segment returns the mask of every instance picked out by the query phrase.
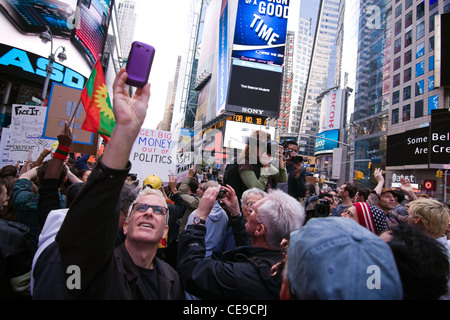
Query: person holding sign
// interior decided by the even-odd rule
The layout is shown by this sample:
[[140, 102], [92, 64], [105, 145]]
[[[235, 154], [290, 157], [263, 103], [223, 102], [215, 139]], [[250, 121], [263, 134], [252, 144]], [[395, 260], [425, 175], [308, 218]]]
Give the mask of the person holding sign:
[[150, 84], [137, 89], [133, 97], [129, 96], [126, 84], [127, 76], [126, 69], [122, 68], [117, 75], [113, 85], [113, 108], [116, 124], [109, 142], [106, 146], [103, 154], [98, 160], [83, 188], [71, 206], [55, 240], [58, 243], [63, 267], [67, 271], [65, 280], [68, 288], [69, 299], [183, 299], [183, 292], [178, 275], [168, 264], [156, 257], [159, 242], [167, 230], [168, 209], [164, 198], [159, 191], [146, 188], [140, 193], [132, 206], [124, 225], [125, 242], [115, 248], [115, 242], [120, 212], [120, 193], [131, 168], [129, 158], [133, 144], [145, 119], [150, 95]]

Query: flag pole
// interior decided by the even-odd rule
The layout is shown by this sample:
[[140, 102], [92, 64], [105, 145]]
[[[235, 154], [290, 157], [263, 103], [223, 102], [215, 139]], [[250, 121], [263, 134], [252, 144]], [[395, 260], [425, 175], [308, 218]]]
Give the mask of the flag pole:
[[[80, 98], [75, 109], [74, 110], [70, 118], [68, 125], [70, 127], [74, 118], [75, 115], [82, 100], [81, 98], [81, 94], [80, 93]], [[101, 57], [101, 54], [99, 54], [97, 59], [94, 64], [94, 69], [97, 62]], [[86, 83], [83, 89], [83, 91], [86, 87]]]

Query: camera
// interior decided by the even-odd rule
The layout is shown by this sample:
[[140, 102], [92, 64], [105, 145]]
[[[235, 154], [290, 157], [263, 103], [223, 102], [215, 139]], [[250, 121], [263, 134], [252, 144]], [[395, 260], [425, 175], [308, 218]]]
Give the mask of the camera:
[[329, 199], [323, 198], [324, 199], [319, 199], [319, 203], [315, 205], [314, 210], [313, 217], [328, 217], [330, 214], [330, 207], [332, 203], [331, 202]]
[[227, 191], [226, 189], [221, 189], [219, 192], [219, 193], [216, 199], [219, 199], [224, 198]]
[[299, 164], [303, 162], [303, 157], [298, 155], [291, 157], [290, 155], [293, 150], [293, 149], [290, 148], [286, 149], [285, 147], [283, 154], [283, 155], [286, 160], [289, 159], [290, 159], [291, 162], [295, 164]]

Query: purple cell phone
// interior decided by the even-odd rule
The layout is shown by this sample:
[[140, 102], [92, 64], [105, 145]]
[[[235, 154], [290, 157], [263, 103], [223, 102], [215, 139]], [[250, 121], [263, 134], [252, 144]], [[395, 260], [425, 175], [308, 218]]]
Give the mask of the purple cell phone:
[[128, 78], [126, 82], [129, 85], [141, 88], [147, 84], [155, 52], [154, 47], [144, 43], [138, 41], [134, 41], [132, 45], [128, 58], [127, 62], [126, 67]]

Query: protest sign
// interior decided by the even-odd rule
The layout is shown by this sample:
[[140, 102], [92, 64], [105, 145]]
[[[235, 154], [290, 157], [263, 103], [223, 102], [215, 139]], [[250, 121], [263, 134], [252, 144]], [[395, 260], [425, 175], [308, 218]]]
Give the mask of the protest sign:
[[148, 175], [158, 175], [166, 185], [169, 180], [168, 176], [172, 173], [176, 174], [176, 157], [178, 136], [177, 138], [171, 132], [142, 128], [139, 133], [137, 138], [133, 146], [129, 159], [132, 165], [130, 173], [134, 173], [137, 175], [137, 179], [142, 183]]
[[44, 149], [50, 147], [56, 141], [42, 138], [43, 128], [47, 108], [42, 106], [16, 105], [12, 105], [12, 114], [10, 140], [9, 160], [16, 161], [36, 160]]

